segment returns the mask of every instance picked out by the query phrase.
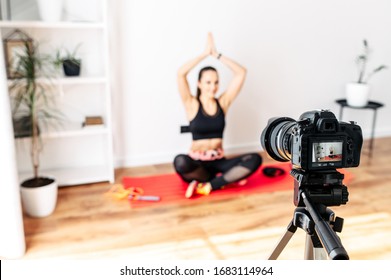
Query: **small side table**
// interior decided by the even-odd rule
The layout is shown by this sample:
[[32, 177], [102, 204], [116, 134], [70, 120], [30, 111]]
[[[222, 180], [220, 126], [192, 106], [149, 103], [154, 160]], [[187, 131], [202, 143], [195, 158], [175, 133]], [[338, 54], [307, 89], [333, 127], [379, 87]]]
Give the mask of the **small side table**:
[[384, 106], [384, 104], [378, 102], [370, 101], [369, 101], [367, 105], [363, 107], [353, 107], [348, 105], [346, 99], [339, 99], [339, 100], [334, 101], [340, 105], [339, 121], [340, 120], [342, 120], [343, 110], [346, 107], [354, 109], [369, 109], [373, 110], [373, 116], [371, 134], [369, 149], [369, 156], [372, 157], [372, 154], [374, 142], [374, 135], [376, 122], [377, 114], [377, 109], [378, 109]]

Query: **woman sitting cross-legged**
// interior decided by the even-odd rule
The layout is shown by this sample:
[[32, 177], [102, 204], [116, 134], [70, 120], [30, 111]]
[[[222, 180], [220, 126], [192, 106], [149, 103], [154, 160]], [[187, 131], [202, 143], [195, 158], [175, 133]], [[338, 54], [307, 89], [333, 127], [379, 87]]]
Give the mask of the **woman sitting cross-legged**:
[[[207, 195], [212, 191], [220, 189], [230, 183], [234, 183], [246, 178], [255, 172], [262, 163], [262, 157], [257, 153], [251, 153], [229, 158], [224, 157], [223, 142], [223, 133], [225, 126], [225, 116], [230, 106], [239, 93], [246, 76], [246, 69], [229, 58], [216, 51], [212, 36], [209, 33], [206, 50], [202, 54], [182, 66], [178, 72], [178, 87], [190, 124], [189, 126], [193, 141], [189, 153], [177, 155], [174, 160], [175, 169], [182, 179], [189, 183], [185, 196], [189, 198], [196, 194]], [[231, 69], [234, 75], [226, 91], [216, 98], [219, 86], [219, 77], [216, 69], [210, 66], [202, 68], [199, 73], [196, 97], [191, 94], [187, 78], [188, 73], [199, 63], [208, 56], [213, 56]]]

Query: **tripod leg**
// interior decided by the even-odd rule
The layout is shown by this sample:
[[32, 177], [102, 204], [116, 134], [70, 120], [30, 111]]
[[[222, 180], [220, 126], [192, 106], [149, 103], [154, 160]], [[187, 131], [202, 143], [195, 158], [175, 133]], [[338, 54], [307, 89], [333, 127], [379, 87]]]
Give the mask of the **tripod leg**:
[[287, 230], [269, 257], [268, 260], [276, 260], [285, 247], [288, 243], [295, 232], [296, 232], [297, 228], [294, 224], [293, 226], [293, 221], [291, 221], [287, 228]]
[[304, 259], [307, 260], [327, 260], [328, 258], [326, 252], [323, 247], [317, 235], [315, 234], [316, 235], [311, 236], [307, 234], [306, 237], [305, 250], [305, 254]]
[[314, 259], [317, 260], [327, 260], [328, 258], [328, 257], [325, 250], [322, 248], [314, 248]]
[[304, 259], [307, 260], [314, 260], [314, 249], [312, 241], [310, 236], [307, 233], [306, 237], [305, 246]]

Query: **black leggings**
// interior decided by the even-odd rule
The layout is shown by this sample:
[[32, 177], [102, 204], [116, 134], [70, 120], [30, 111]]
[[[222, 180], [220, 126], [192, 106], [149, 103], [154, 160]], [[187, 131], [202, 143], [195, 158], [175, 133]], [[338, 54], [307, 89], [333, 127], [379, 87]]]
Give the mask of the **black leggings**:
[[[262, 163], [262, 159], [260, 155], [256, 153], [251, 153], [228, 159], [224, 158], [217, 160], [209, 161], [193, 160], [190, 156], [183, 154], [177, 155], [174, 160], [174, 166], [176, 171], [184, 181], [189, 182], [196, 180], [200, 182], [210, 182], [213, 190], [221, 189], [224, 186], [230, 183], [237, 182], [249, 176], [255, 172]], [[220, 176], [215, 176], [219, 173], [223, 174]]]

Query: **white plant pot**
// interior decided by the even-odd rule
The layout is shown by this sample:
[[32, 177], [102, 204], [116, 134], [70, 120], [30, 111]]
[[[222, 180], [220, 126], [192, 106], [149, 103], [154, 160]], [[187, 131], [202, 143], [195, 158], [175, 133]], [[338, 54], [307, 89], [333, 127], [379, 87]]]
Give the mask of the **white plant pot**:
[[57, 203], [58, 185], [55, 179], [52, 183], [44, 186], [36, 187], [25, 187], [21, 186], [21, 195], [23, 208], [26, 214], [30, 216], [39, 218], [48, 216], [53, 213]]
[[101, 8], [102, 5], [97, 5], [96, 0], [65, 0], [64, 5], [64, 17], [66, 21], [80, 21], [93, 22], [97, 22], [102, 20], [100, 15], [102, 15]]
[[47, 21], [52, 22], [61, 21], [62, 17], [63, 9], [63, 0], [37, 0], [38, 7], [39, 13], [40, 16], [43, 21]]
[[348, 83], [346, 86], [346, 95], [347, 103], [349, 106], [356, 107], [364, 107], [368, 104], [370, 89], [369, 85], [365, 84], [357, 83]]

